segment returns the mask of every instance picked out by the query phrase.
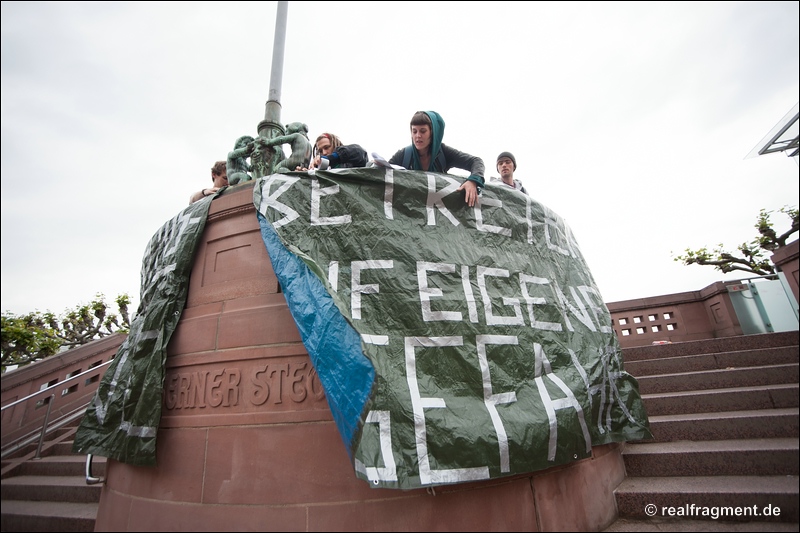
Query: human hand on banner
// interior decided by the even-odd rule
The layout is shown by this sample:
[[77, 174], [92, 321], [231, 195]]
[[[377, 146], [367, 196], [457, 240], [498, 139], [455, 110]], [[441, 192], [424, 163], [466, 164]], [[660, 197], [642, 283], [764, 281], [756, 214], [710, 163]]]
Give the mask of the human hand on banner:
[[456, 191], [465, 191], [465, 201], [469, 207], [473, 207], [478, 199], [478, 188], [476, 183], [467, 179]]

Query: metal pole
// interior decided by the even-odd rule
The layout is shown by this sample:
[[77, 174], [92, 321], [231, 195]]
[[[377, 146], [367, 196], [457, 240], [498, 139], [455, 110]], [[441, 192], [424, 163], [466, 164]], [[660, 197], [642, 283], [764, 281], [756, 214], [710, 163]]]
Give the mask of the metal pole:
[[[272, 61], [268, 99], [266, 103], [264, 120], [259, 123], [257, 127], [259, 137], [270, 139], [286, 134], [281, 122], [281, 107], [280, 103], [288, 8], [288, 1], [279, 1], [277, 8]], [[254, 153], [251, 157], [252, 170], [254, 178], [272, 174], [274, 169], [282, 159], [283, 152], [280, 147], [266, 149], [260, 154]]]
[[277, 10], [270, 81], [269, 94], [266, 106], [264, 120], [280, 124], [280, 120], [281, 104], [280, 104], [282, 81], [288, 7], [288, 1], [279, 1]]
[[87, 485], [93, 485], [101, 482], [104, 479], [92, 476], [92, 464], [93, 454], [87, 454], [85, 466], [85, 480]]
[[51, 395], [48, 399], [48, 405], [44, 420], [35, 456], [35, 459], [39, 459], [44, 440], [47, 427], [52, 406], [55, 400], [55, 395]]

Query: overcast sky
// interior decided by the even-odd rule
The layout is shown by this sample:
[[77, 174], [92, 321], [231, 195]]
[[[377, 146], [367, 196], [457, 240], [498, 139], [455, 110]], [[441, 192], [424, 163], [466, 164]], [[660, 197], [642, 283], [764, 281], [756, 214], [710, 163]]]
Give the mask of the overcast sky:
[[[326, 130], [387, 158], [410, 142], [409, 121], [416, 110], [437, 110], [446, 121], [444, 143], [485, 159], [488, 178], [496, 175], [495, 156], [506, 149], [516, 155], [519, 177], [533, 197], [563, 217], [573, 232], [605, 302], [698, 290], [714, 282], [739, 279], [706, 266], [683, 266], [672, 258], [686, 250], [723, 243], [729, 250], [755, 237], [758, 211], [798, 205], [798, 162], [780, 153], [745, 159], [752, 149], [799, 102], [798, 2], [289, 2], [281, 98], [281, 122], [307, 122], [312, 140]], [[127, 292], [138, 306], [141, 261], [147, 242], [160, 226], [187, 206], [190, 193], [211, 185], [210, 166], [231, 151], [238, 136], [256, 134], [268, 100], [277, 2], [2, 2], [2, 310], [20, 314], [35, 310], [62, 313], [103, 293], [109, 302]], [[787, 219], [779, 213], [772, 216], [779, 230], [788, 228]]]

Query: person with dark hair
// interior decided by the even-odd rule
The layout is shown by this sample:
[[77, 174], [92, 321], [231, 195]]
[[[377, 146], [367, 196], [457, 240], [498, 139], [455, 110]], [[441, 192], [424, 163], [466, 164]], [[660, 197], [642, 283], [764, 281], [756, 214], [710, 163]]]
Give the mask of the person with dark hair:
[[208, 188], [203, 189], [194, 193], [190, 197], [190, 205], [198, 201], [207, 196], [212, 195], [219, 191], [223, 187], [228, 187], [227, 168], [227, 161], [218, 161], [211, 167], [211, 177], [213, 186]]
[[520, 180], [514, 178], [514, 172], [516, 169], [516, 160], [514, 156], [511, 152], [504, 151], [499, 154], [497, 158], [496, 168], [500, 175], [500, 178], [494, 177], [490, 178], [490, 183], [502, 185], [514, 189], [523, 193], [528, 194]]
[[[368, 158], [367, 153], [359, 144], [354, 144], [344, 145], [340, 139], [335, 135], [330, 133], [322, 133], [316, 138], [309, 168], [316, 169], [325, 170], [329, 168], [347, 168], [366, 167], [368, 163]], [[299, 166], [295, 169], [301, 171], [309, 169], [301, 166]]]
[[418, 111], [413, 115], [410, 125], [412, 144], [396, 152], [389, 160], [390, 165], [399, 165], [409, 170], [418, 170], [445, 173], [451, 168], [460, 168], [471, 173], [458, 190], [465, 192], [465, 201], [469, 207], [474, 206], [485, 183], [484, 178], [484, 163], [482, 159], [448, 146], [442, 142], [445, 124], [440, 115], [433, 111]]

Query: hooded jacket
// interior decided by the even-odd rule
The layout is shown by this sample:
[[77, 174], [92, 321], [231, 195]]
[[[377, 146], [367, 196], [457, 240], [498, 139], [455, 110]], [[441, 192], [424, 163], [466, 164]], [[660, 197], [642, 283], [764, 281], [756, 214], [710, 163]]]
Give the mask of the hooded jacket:
[[[418, 151], [412, 143], [409, 148], [412, 152], [412, 158], [409, 170], [420, 170], [445, 173], [451, 168], [459, 168], [467, 171], [471, 174], [466, 180], [476, 182], [479, 192], [485, 185], [484, 177], [485, 167], [482, 159], [448, 146], [442, 142], [445, 125], [444, 121], [436, 111], [424, 111], [431, 120], [432, 127], [431, 144], [431, 160], [429, 168], [423, 170]], [[402, 165], [406, 148], [398, 150], [390, 159], [389, 164]], [[442, 166], [439, 156], [440, 151], [444, 157], [444, 163]]]

